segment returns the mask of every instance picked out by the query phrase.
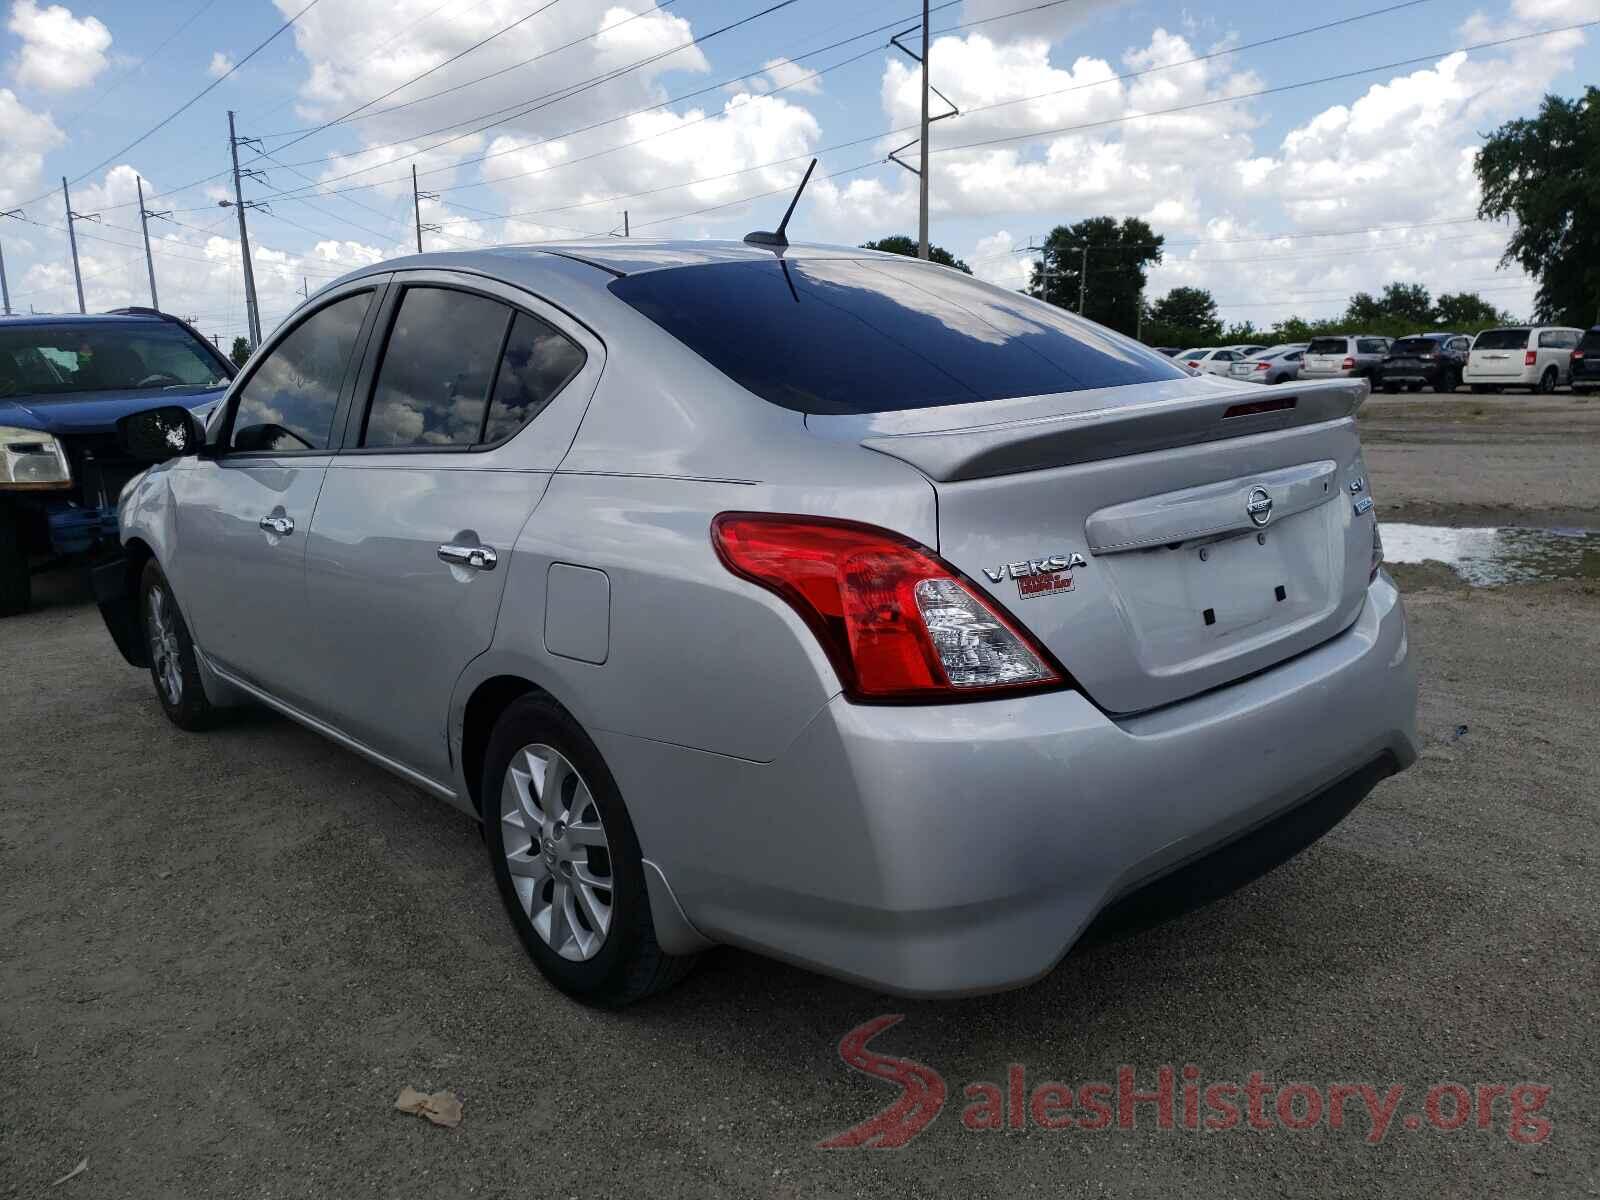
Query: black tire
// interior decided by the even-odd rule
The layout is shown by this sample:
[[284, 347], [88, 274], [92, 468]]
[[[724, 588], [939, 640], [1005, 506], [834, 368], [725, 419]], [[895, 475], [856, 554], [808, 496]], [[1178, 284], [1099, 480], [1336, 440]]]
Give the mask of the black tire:
[[1445, 395], [1453, 393], [1459, 385], [1459, 379], [1453, 371], [1444, 370], [1434, 388], [1436, 394]]
[[[667, 989], [686, 975], [696, 960], [694, 956], [672, 956], [663, 951], [656, 940], [637, 835], [614, 780], [594, 743], [565, 711], [543, 696], [528, 695], [512, 703], [495, 724], [486, 753], [482, 789], [485, 840], [502, 901], [524, 947], [542, 973], [558, 990], [583, 1003], [603, 1008], [617, 1009]], [[611, 907], [610, 926], [594, 956], [578, 962], [563, 956], [540, 935], [516, 890], [507, 855], [508, 824], [502, 820], [502, 791], [512, 760], [525, 748], [536, 745], [552, 748], [570, 762], [589, 789], [608, 843]], [[542, 894], [555, 880], [555, 874], [537, 886]]]
[[1537, 389], [1538, 394], [1549, 395], [1555, 392], [1559, 383], [1559, 371], [1553, 366], [1546, 369], [1540, 379]]
[[9, 504], [0, 501], [0, 618], [17, 615], [27, 611], [31, 602], [31, 580], [27, 551], [23, 540], [20, 517]]
[[[204, 693], [193, 641], [177, 605], [170, 584], [153, 558], [146, 564], [141, 578], [139, 611], [141, 635], [145, 640], [150, 660], [150, 673], [157, 697], [168, 719], [179, 728], [191, 732], [199, 732], [213, 727], [221, 716]], [[166, 629], [166, 639], [161, 638], [157, 631], [157, 612]], [[174, 673], [168, 677], [167, 666], [170, 655]], [[177, 694], [171, 694], [174, 680]]]

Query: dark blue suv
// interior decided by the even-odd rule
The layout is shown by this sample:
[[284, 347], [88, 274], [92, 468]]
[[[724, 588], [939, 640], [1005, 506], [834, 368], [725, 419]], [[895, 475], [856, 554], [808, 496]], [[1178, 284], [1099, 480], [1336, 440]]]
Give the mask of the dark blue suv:
[[117, 543], [117, 504], [121, 490], [146, 464], [130, 460], [119, 446], [115, 430], [118, 418], [169, 400], [205, 415], [215, 406], [236, 372], [232, 363], [184, 321], [151, 309], [129, 308], [102, 315], [0, 317], [0, 618], [23, 611], [29, 604], [32, 572], [43, 565]]

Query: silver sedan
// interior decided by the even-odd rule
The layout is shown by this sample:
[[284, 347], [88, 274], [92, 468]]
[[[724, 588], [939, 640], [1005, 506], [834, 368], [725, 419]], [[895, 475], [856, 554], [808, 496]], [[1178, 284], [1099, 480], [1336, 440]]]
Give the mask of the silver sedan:
[[1162, 355], [1057, 308], [925, 262], [845, 248], [615, 241], [418, 256], [362, 268], [307, 300], [254, 354], [205, 428], [183, 409], [156, 409], [123, 420], [125, 448], [155, 464], [120, 499], [122, 557], [95, 572], [110, 633], [177, 727], [198, 731], [246, 701], [267, 705], [481, 820], [491, 866], [517, 934], [553, 985], [588, 1002], [616, 1006], [666, 987], [708, 946], [732, 943], [901, 994], [950, 995], [1013, 987], [1047, 972], [1089, 928], [1143, 920], [1210, 900], [1318, 838], [1384, 778], [1415, 760], [1415, 681], [1399, 594], [1385, 574], [1354, 417], [1366, 387], [1345, 380], [1302, 388], [1287, 406], [1228, 379], [1191, 376]]

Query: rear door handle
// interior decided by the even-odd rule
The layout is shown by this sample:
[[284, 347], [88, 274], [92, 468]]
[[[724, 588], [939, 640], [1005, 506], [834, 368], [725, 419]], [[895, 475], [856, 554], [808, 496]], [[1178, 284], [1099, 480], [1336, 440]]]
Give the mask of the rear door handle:
[[452, 565], [463, 566], [482, 571], [493, 571], [497, 565], [498, 559], [497, 553], [493, 547], [482, 545], [443, 544], [438, 547], [437, 556], [440, 560]]
[[270, 515], [261, 517], [258, 523], [260, 529], [278, 536], [289, 536], [295, 528], [293, 520], [286, 516]]

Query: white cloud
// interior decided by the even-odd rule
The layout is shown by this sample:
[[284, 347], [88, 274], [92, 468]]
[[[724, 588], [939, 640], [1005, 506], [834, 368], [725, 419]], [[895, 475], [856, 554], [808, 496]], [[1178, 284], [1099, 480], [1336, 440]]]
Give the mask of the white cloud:
[[16, 79], [21, 84], [49, 91], [66, 91], [81, 87], [92, 81], [108, 64], [106, 53], [112, 42], [111, 32], [96, 17], [75, 18], [69, 9], [59, 4], [41, 9], [34, 0], [13, 0], [8, 28], [23, 42], [15, 66]]
[[0, 88], [0, 208], [8, 207], [25, 198], [37, 185], [45, 153], [63, 141], [63, 135], [47, 113], [36, 113], [25, 107], [10, 89]]
[[821, 87], [815, 68], [801, 65], [787, 59], [768, 60], [764, 65], [769, 86], [773, 88], [783, 88], [797, 92], [811, 94], [820, 93]]
[[213, 78], [220, 78], [226, 75], [234, 68], [235, 64], [231, 57], [223, 51], [214, 51], [206, 72]]

